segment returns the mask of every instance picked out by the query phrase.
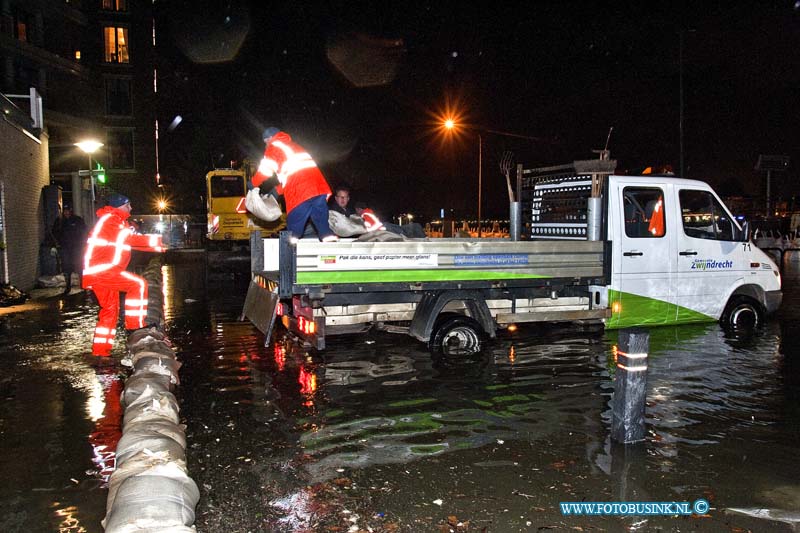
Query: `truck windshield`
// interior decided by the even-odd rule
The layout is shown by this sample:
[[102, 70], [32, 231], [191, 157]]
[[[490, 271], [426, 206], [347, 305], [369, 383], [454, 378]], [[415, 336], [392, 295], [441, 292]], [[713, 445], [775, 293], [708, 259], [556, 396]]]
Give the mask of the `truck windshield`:
[[211, 196], [219, 198], [226, 197], [241, 197], [245, 196], [245, 188], [243, 176], [217, 175], [211, 177], [211, 182], [210, 186], [211, 192]]

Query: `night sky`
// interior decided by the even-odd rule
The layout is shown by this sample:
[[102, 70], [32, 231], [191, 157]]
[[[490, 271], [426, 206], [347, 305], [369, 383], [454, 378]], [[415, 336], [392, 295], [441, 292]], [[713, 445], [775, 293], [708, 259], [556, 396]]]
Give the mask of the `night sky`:
[[[478, 129], [522, 134], [534, 140], [483, 133], [483, 218], [507, 216], [507, 192], [498, 164], [505, 153], [527, 166], [549, 165], [595, 157], [591, 150], [603, 148], [612, 127], [609, 148], [621, 172], [636, 173], [649, 166], [679, 170], [680, 79], [683, 72], [685, 177], [710, 181], [722, 195], [749, 195], [761, 206], [765, 179], [753, 168], [759, 154], [784, 154], [793, 158], [789, 171], [773, 177], [773, 195], [787, 197], [800, 193], [797, 171], [800, 155], [800, 1], [591, 3], [587, 2], [251, 2], [232, 0], [228, 2], [166, 2], [157, 6], [160, 114], [162, 125], [161, 172], [187, 210], [192, 209], [207, 169], [247, 157], [258, 160], [262, 151], [261, 132], [266, 126], [280, 126], [312, 153], [331, 184], [350, 183], [356, 198], [367, 202], [386, 217], [409, 211], [424, 219], [435, 217], [443, 207], [459, 217], [475, 217], [477, 207]], [[436, 127], [449, 110], [466, 126], [457, 137], [444, 137]]]

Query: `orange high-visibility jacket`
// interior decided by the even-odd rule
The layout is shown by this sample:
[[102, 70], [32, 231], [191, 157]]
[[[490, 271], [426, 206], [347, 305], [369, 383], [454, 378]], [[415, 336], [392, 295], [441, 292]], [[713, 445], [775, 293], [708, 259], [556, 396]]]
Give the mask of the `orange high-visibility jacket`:
[[98, 221], [88, 237], [86, 251], [84, 257], [83, 288], [90, 288], [94, 282], [119, 276], [126, 268], [130, 262], [132, 249], [144, 251], [161, 252], [163, 248], [161, 235], [154, 234], [148, 235], [141, 235], [135, 234], [133, 228], [125, 222], [130, 213], [107, 205], [97, 211]]
[[312, 157], [303, 147], [292, 141], [290, 136], [284, 132], [279, 132], [271, 138], [264, 151], [264, 156], [252, 181], [253, 185], [257, 186], [275, 174], [281, 184], [276, 188], [278, 193], [284, 196], [287, 212], [291, 211], [299, 204], [311, 198], [325, 194], [327, 199], [331, 194], [331, 189]]

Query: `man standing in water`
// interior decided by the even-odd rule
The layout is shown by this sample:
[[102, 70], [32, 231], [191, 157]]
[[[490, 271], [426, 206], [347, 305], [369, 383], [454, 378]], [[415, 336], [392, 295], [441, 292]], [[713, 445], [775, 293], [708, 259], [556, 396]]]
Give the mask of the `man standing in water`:
[[139, 276], [125, 270], [131, 260], [131, 250], [159, 252], [164, 251], [160, 234], [137, 235], [127, 221], [132, 208], [129, 199], [123, 195], [114, 193], [108, 199], [108, 205], [97, 211], [98, 220], [88, 238], [86, 254], [84, 258], [83, 287], [92, 289], [96, 296], [100, 306], [99, 317], [94, 333], [92, 355], [99, 356], [109, 356], [113, 345], [119, 313], [120, 292], [125, 293], [125, 329], [131, 330], [145, 327], [148, 299], [148, 286], [146, 280]]

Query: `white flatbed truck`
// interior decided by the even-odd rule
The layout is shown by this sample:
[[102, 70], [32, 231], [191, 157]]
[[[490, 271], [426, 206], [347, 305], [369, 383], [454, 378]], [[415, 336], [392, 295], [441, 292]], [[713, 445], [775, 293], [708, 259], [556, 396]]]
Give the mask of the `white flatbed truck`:
[[384, 242], [345, 239], [328, 244], [305, 238], [293, 243], [286, 232], [274, 240], [251, 235], [251, 280], [242, 314], [268, 336], [278, 320], [308, 346], [322, 351], [333, 335], [360, 332], [375, 327], [410, 335], [438, 350], [477, 351], [483, 336], [494, 337], [498, 329], [525, 322], [601, 322], [608, 328], [673, 324], [717, 320], [732, 327], [756, 327], [781, 304], [781, 281], [778, 266], [749, 240], [748, 231], [738, 223], [710, 187], [702, 182], [666, 176], [614, 176], [614, 160], [592, 160], [535, 169], [517, 168], [517, 201], [511, 207], [512, 230], [508, 239], [431, 238]]

